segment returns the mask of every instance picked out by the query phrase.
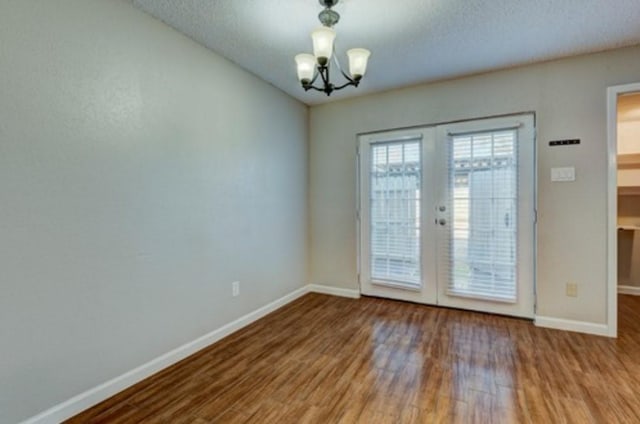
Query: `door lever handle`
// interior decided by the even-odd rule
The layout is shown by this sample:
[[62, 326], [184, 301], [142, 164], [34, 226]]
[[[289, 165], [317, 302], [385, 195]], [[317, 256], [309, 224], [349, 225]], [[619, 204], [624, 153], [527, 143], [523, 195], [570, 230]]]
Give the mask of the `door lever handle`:
[[439, 225], [444, 226], [446, 225], [446, 220], [442, 218], [438, 220]]

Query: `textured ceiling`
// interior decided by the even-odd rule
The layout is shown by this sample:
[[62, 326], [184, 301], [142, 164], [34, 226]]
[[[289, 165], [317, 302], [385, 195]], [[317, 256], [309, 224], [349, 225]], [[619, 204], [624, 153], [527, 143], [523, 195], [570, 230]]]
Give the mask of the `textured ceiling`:
[[293, 57], [298, 53], [311, 51], [310, 31], [319, 25], [317, 14], [323, 9], [317, 0], [132, 0], [135, 5], [173, 27], [307, 104], [312, 104], [424, 82], [449, 78], [550, 59], [630, 45], [640, 44], [640, 0], [341, 0], [335, 8], [342, 16], [337, 26], [336, 49], [342, 62], [346, 65], [345, 51], [352, 47], [365, 47], [372, 51], [368, 72], [359, 88], [350, 87], [327, 98], [322, 92], [304, 92], [297, 81]]

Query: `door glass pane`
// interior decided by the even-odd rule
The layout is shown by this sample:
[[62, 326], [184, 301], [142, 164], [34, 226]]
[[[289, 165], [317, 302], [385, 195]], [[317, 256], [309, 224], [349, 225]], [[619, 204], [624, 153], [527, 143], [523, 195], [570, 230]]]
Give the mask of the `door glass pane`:
[[420, 215], [421, 179], [421, 145], [420, 140], [375, 143], [371, 147], [370, 194], [371, 276], [373, 281], [393, 283], [412, 286], [420, 286], [421, 277], [420, 256]]
[[448, 244], [449, 270], [448, 294], [460, 296], [509, 302], [515, 302], [517, 297], [516, 282], [518, 173], [517, 130], [504, 130], [451, 137], [449, 149], [449, 188], [452, 219]]

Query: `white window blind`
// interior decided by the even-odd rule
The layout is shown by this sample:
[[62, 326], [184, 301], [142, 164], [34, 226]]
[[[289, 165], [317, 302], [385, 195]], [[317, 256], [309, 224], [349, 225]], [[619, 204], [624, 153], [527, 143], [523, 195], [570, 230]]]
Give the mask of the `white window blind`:
[[517, 302], [517, 219], [518, 175], [517, 130], [502, 130], [449, 137], [448, 174], [449, 207], [451, 223], [448, 240], [444, 245], [450, 271], [447, 286], [449, 295], [508, 302]]
[[370, 198], [370, 268], [372, 280], [380, 282], [390, 282], [403, 285], [419, 287], [421, 283], [420, 248], [420, 215], [421, 179], [421, 143], [420, 139], [374, 143], [371, 147]]

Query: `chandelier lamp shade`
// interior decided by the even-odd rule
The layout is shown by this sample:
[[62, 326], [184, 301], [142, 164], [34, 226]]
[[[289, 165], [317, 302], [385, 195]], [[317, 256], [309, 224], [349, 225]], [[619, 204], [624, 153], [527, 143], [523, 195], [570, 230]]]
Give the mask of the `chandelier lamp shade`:
[[[336, 37], [336, 33], [333, 27], [340, 20], [340, 15], [331, 8], [337, 4], [339, 0], [319, 0], [324, 9], [318, 16], [322, 26], [312, 31], [311, 36], [313, 47], [313, 54], [306, 53], [298, 54], [295, 58], [298, 78], [305, 91], [314, 90], [324, 92], [328, 97], [334, 91], [350, 86], [358, 86], [367, 69], [367, 65], [370, 54], [369, 50], [362, 48], [354, 48], [347, 51], [347, 55], [349, 63], [349, 74], [343, 71], [334, 52], [334, 44]], [[331, 74], [330, 70], [332, 58], [335, 66], [345, 80], [340, 85], [336, 85], [330, 81]]]

